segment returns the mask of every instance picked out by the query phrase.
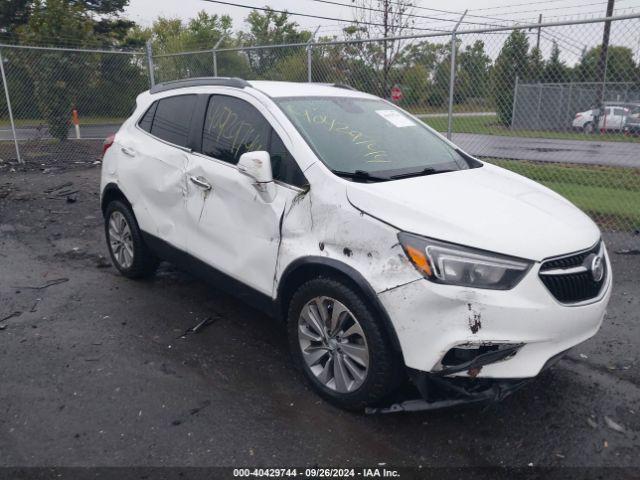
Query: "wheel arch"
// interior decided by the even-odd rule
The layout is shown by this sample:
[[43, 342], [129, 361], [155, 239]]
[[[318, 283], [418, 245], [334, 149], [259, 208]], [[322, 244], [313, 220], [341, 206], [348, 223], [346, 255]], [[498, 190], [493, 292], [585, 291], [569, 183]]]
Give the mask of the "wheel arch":
[[403, 359], [400, 343], [394, 327], [386, 310], [379, 300], [375, 291], [364, 277], [354, 268], [338, 260], [325, 257], [311, 256], [298, 259], [289, 264], [281, 276], [277, 293], [277, 312], [282, 322], [286, 322], [287, 312], [290, 301], [298, 287], [309, 280], [316, 278], [331, 278], [342, 282], [349, 286], [361, 295], [381, 320], [393, 349]]
[[101, 200], [101, 210], [104, 216], [107, 207], [109, 203], [115, 200], [119, 200], [124, 202], [129, 208], [133, 207], [127, 198], [116, 183], [108, 183], [104, 188], [102, 193]]

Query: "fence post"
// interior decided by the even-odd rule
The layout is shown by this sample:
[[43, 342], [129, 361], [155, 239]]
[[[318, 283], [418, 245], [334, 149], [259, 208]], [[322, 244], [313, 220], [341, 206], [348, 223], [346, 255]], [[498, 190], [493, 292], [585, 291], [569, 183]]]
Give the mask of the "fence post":
[[154, 69], [153, 57], [152, 52], [152, 44], [151, 40], [148, 40], [146, 44], [146, 49], [148, 64], [149, 76], [150, 86], [153, 87], [155, 86]]
[[510, 124], [508, 129], [513, 130], [514, 120], [515, 119], [516, 107], [518, 95], [519, 75], [516, 75], [515, 81], [514, 92], [514, 96], [512, 106], [512, 114]]
[[448, 114], [447, 139], [451, 141], [452, 135], [453, 111], [454, 93], [454, 89], [456, 73], [456, 33], [460, 24], [466, 15], [467, 10], [465, 10], [451, 33], [451, 50], [450, 73], [449, 95]]
[[312, 81], [312, 49], [311, 45], [307, 45], [307, 82], [311, 83]]
[[18, 163], [23, 164], [24, 162], [21, 157], [16, 133], [14, 120], [12, 110], [10, 99], [9, 89], [5, 73], [3, 56], [0, 48], [0, 70], [6, 99], [9, 117], [13, 136]]
[[217, 50], [226, 35], [224, 34], [223, 34], [214, 46], [212, 51], [213, 65], [213, 69], [214, 77], [217, 77], [218, 75], [217, 54]]
[[319, 29], [321, 25], [318, 25], [314, 32], [307, 42], [307, 48], [306, 46], [307, 54], [307, 82], [312, 83], [312, 44]]
[[542, 94], [543, 88], [542, 83], [538, 83], [539, 87], [538, 98], [536, 116], [536, 127], [539, 131], [540, 127], [540, 114], [542, 98]]

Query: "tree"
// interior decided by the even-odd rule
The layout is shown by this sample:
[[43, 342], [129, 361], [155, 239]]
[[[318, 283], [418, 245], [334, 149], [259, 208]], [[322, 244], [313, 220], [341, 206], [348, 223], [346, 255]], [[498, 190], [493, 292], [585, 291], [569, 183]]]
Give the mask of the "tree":
[[[354, 24], [345, 30], [345, 36], [350, 39], [361, 40], [383, 37], [383, 38], [401, 36], [412, 27], [414, 21], [410, 16], [413, 6], [412, 0], [352, 0], [355, 8]], [[371, 92], [384, 97], [389, 96], [391, 72], [402, 57], [402, 50], [406, 42], [397, 40], [386, 40], [378, 42], [365, 42], [353, 44], [352, 52], [361, 57], [375, 74], [374, 80], [375, 90]]]
[[563, 83], [567, 82], [569, 74], [569, 69], [560, 58], [560, 50], [556, 41], [554, 40], [551, 53], [549, 60], [545, 64], [543, 76], [543, 81], [549, 83]]
[[[286, 12], [279, 13], [269, 9], [264, 13], [254, 10], [246, 17], [246, 22], [249, 26], [249, 31], [239, 33], [238, 38], [240, 43], [247, 46], [266, 45], [276, 45], [307, 42], [311, 37], [311, 32], [300, 29], [297, 23], [289, 20], [289, 16]], [[252, 69], [259, 78], [268, 77], [267, 73], [276, 69], [279, 62], [292, 55], [297, 56], [299, 62], [306, 62], [304, 47], [283, 47], [252, 50], [247, 51], [249, 63]]]
[[[223, 37], [221, 48], [235, 45], [232, 35], [232, 18], [227, 15], [211, 15], [201, 10], [195, 17], [186, 22], [176, 18], [158, 17], [149, 28], [136, 27], [130, 31], [127, 39], [129, 43], [143, 45], [148, 40], [152, 40], [156, 69], [156, 76], [158, 81], [164, 81], [199, 76], [208, 76], [213, 75], [213, 58], [210, 52], [190, 55], [170, 56], [159, 56], [173, 53], [211, 49]], [[246, 76], [249, 71], [246, 59], [234, 52], [221, 52], [217, 54], [218, 74], [232, 76]]]
[[[636, 65], [634, 61], [634, 56], [633, 52], [630, 48], [621, 46], [610, 45], [608, 48], [608, 53], [606, 75], [606, 82], [627, 82], [635, 80]], [[601, 45], [590, 49], [583, 55], [575, 70], [575, 81], [584, 82], [592, 82], [597, 81], [596, 72], [601, 50]]]
[[[33, 12], [42, 8], [47, 8], [47, 3], [40, 0], [3, 0], [0, 3], [0, 33], [15, 33], [19, 28], [28, 24], [30, 16]], [[92, 15], [94, 17], [87, 17], [86, 21], [92, 21], [98, 23], [103, 22], [108, 23], [108, 19], [103, 18], [106, 16], [112, 16], [121, 13], [128, 4], [130, 0], [65, 0], [65, 3], [70, 7], [76, 8]]]
[[28, 21], [29, 13], [29, 8], [33, 0], [3, 0], [0, 4], [0, 33], [10, 34], [14, 33], [17, 29]]
[[493, 72], [493, 96], [497, 111], [498, 119], [503, 125], [508, 126], [511, 124], [512, 110], [516, 77], [522, 78], [528, 71], [528, 54], [529, 44], [526, 34], [520, 30], [514, 30], [509, 36], [505, 42], [495, 62]]
[[467, 45], [463, 51], [458, 55], [456, 82], [455, 89], [456, 103], [462, 103], [473, 98], [480, 98], [485, 99], [489, 83], [489, 73], [491, 65], [491, 58], [486, 54], [484, 42], [480, 40], [476, 40], [472, 45]]
[[[61, 141], [67, 138], [70, 114], [77, 92], [85, 86], [81, 80], [83, 75], [96, 69], [96, 57], [91, 55], [63, 53], [54, 51], [35, 52], [31, 51], [26, 54], [30, 58], [23, 58], [23, 63], [33, 83], [34, 100], [41, 116], [47, 122], [50, 134]], [[20, 38], [25, 43], [49, 43], [52, 39], [74, 37], [79, 42], [88, 42], [93, 34], [92, 22], [82, 4], [73, 5], [65, 0], [47, 0], [46, 4], [41, 0], [36, 0], [33, 5], [29, 21], [19, 29]]]
[[542, 55], [541, 50], [537, 47], [533, 47], [528, 57], [528, 67], [526, 72], [521, 79], [527, 82], [531, 83], [535, 83], [543, 81], [544, 72], [545, 66], [545, 62]]

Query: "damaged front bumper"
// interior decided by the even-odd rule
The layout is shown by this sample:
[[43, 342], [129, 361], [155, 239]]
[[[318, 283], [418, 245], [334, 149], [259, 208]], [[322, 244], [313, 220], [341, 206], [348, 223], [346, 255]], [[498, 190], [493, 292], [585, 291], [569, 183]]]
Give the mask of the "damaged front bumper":
[[[435, 410], [457, 406], [501, 401], [526, 385], [534, 381], [536, 377], [520, 379], [503, 379], [460, 377], [447, 377], [445, 370], [438, 373], [429, 373], [409, 369], [409, 376], [411, 381], [416, 388], [421, 398], [412, 398], [408, 396], [387, 406], [366, 409], [366, 413], [391, 413]], [[546, 370], [559, 361], [568, 352], [564, 351], [556, 355], [547, 361], [542, 371]], [[485, 361], [489, 362], [493, 359], [486, 356]]]
[[550, 358], [585, 341], [597, 332], [602, 322], [611, 291], [610, 275], [600, 297], [591, 302], [577, 305], [563, 305], [556, 301], [540, 280], [536, 272], [532, 272], [510, 291], [485, 290], [437, 284], [424, 280], [419, 280], [379, 293], [378, 297], [392, 322], [400, 344], [405, 365], [409, 368], [434, 375], [500, 380], [532, 378], [537, 376]]

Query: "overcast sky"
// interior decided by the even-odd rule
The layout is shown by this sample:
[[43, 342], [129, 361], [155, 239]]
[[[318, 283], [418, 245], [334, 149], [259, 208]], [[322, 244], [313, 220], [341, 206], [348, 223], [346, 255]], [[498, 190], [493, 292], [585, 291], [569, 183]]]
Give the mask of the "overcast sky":
[[[497, 0], [449, 0], [445, 2], [429, 0], [414, 0], [415, 6], [458, 12], [469, 9], [466, 20], [470, 22], [495, 22], [500, 19], [536, 22], [539, 14], [543, 14], [544, 21], [557, 21], [569, 19], [598, 18], [604, 16], [606, 9], [606, 0]], [[234, 30], [247, 28], [244, 21], [251, 9], [216, 4], [203, 0], [131, 0], [124, 14], [142, 25], [150, 25], [158, 16], [175, 17], [186, 20], [196, 15], [202, 9], [211, 14], [229, 14], [234, 20]], [[543, 30], [541, 48], [544, 56], [548, 56], [553, 41], [557, 41], [561, 48], [563, 59], [571, 65], [578, 60], [583, 47], [591, 48], [601, 40], [602, 24], [582, 25]], [[231, 2], [260, 7], [268, 5], [275, 9], [342, 19], [349, 21], [354, 19], [354, 8], [322, 3], [310, 0], [227, 0]], [[612, 43], [629, 46], [640, 56], [640, 21], [617, 22], [612, 30]], [[436, 17], [443, 20], [435, 22], [431, 19], [415, 18], [415, 27], [448, 30], [453, 28], [452, 20], [457, 15], [415, 8], [413, 14]], [[342, 24], [338, 21], [292, 16], [293, 20], [303, 27], [314, 30], [320, 25], [320, 35], [339, 35]], [[615, 14], [621, 15], [625, 14], [640, 13], [640, 0], [616, 0]], [[482, 39], [490, 56], [495, 57], [504, 38], [497, 34], [493, 37], [483, 34]], [[478, 24], [467, 24], [460, 28], [479, 28]], [[334, 2], [349, 4], [352, 0], [330, 0]], [[467, 35], [465, 42], [474, 40], [473, 36]], [[530, 32], [532, 43], [536, 32]], [[494, 17], [487, 20], [481, 16]]]
[[[500, 17], [523, 18], [537, 19], [538, 13], [543, 13], [545, 17], [574, 16], [600, 12], [604, 13], [606, 9], [606, 0], [533, 0], [529, 2], [522, 0], [507, 1], [501, 0], [449, 0], [445, 2], [426, 0], [414, 0], [415, 6], [463, 12], [467, 8], [474, 14]], [[148, 25], [159, 16], [177, 17], [187, 19], [194, 16], [198, 11], [203, 10], [213, 14], [228, 14], [233, 18], [235, 28], [241, 27], [249, 11], [248, 9], [215, 4], [202, 0], [130, 0], [130, 5], [126, 11], [127, 15], [142, 24]], [[319, 3], [309, 0], [228, 0], [234, 3], [238, 3], [261, 7], [267, 5], [273, 8], [314, 15], [341, 18], [348, 20], [353, 19], [353, 10], [348, 7]], [[338, 28], [335, 21], [298, 17], [294, 17], [299, 24], [308, 28], [322, 25]], [[616, 10], [625, 13], [632, 7], [640, 7], [640, 0], [616, 0]], [[453, 16], [435, 12], [431, 13], [421, 9], [415, 9], [413, 13], [423, 15], [432, 15], [438, 17], [453, 18]], [[335, 0], [336, 3], [351, 3], [350, 0]], [[416, 19], [420, 23], [432, 22], [426, 19]]]

